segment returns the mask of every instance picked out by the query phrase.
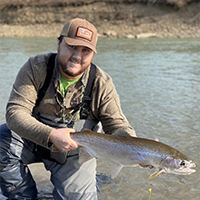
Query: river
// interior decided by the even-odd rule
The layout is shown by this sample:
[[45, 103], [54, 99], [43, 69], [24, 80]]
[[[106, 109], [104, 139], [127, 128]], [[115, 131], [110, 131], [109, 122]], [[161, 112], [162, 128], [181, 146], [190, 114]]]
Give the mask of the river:
[[[111, 180], [106, 176], [102, 175], [99, 187], [101, 193], [98, 199], [105, 200], [147, 200], [149, 195], [148, 187], [152, 188], [151, 200], [163, 200], [167, 199], [174, 200], [184, 199], [191, 200], [196, 200], [200, 199], [200, 137], [200, 39], [146, 39], [140, 40], [132, 39], [99, 39], [97, 47], [98, 54], [94, 58], [94, 62], [112, 76], [117, 90], [119, 94], [123, 111], [127, 118], [139, 137], [154, 139], [158, 138], [161, 142], [166, 143], [192, 158], [197, 163], [197, 169], [196, 173], [186, 176], [167, 174], [162, 174], [157, 177], [152, 179], [148, 179], [149, 175], [154, 172], [154, 169], [146, 169], [138, 167], [132, 168], [123, 168], [116, 179]], [[39, 53], [56, 52], [56, 47], [57, 41], [54, 39], [4, 38], [0, 38], [0, 83], [1, 87], [0, 122], [5, 123], [5, 110], [7, 101], [16, 75], [21, 66], [26, 62], [29, 57]], [[42, 164], [32, 164], [30, 167], [38, 187], [39, 194], [38, 198], [42, 200], [49, 199], [53, 199], [51, 194], [53, 187], [49, 180], [49, 173], [46, 172]], [[98, 160], [98, 174], [109, 174], [111, 163], [102, 160]], [[0, 199], [6, 199], [0, 192]]]

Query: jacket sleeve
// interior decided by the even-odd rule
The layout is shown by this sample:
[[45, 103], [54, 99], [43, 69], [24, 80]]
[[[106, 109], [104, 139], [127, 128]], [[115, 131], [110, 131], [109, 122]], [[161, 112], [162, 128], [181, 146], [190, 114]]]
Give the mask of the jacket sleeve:
[[[46, 71], [46, 63], [45, 59], [33, 58], [26, 63], [24, 65], [20, 70], [17, 76], [12, 89], [9, 100], [7, 104], [6, 113], [6, 119], [8, 127], [22, 137], [26, 138], [36, 143], [46, 147], [48, 146], [48, 141], [49, 135], [52, 129], [52, 128], [43, 124], [38, 121], [32, 116], [32, 112], [37, 98], [37, 94], [39, 89], [43, 83], [42, 81], [44, 78]], [[42, 66], [44, 67], [37, 67]]]
[[96, 118], [101, 121], [105, 133], [108, 134], [126, 135], [130, 135], [136, 137], [136, 134], [134, 130], [130, 125], [127, 119], [123, 113], [121, 107], [119, 97], [116, 90], [112, 80], [110, 76], [109, 75], [105, 75], [105, 76], [97, 78], [97, 81], [96, 81], [94, 90], [96, 90], [93, 94], [93, 99], [95, 99], [92, 103], [92, 107], [94, 108], [93, 113], [95, 117]]

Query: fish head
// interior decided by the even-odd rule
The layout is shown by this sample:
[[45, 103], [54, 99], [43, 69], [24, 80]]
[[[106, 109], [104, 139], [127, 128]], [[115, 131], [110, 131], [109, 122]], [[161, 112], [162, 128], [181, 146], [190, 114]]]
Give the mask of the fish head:
[[192, 160], [184, 159], [175, 159], [171, 157], [166, 157], [162, 162], [161, 166], [159, 167], [158, 171], [154, 172], [155, 173], [151, 174], [149, 178], [153, 178], [157, 176], [162, 173], [169, 173], [181, 175], [188, 175], [195, 172], [196, 170], [191, 168], [196, 167], [196, 165]]
[[162, 162], [162, 167], [161, 167], [165, 173], [170, 173], [184, 175], [188, 175], [195, 172], [196, 170], [191, 168], [197, 167], [196, 166], [196, 164], [191, 159], [187, 158], [173, 158], [169, 156], [170, 157], [166, 157]]

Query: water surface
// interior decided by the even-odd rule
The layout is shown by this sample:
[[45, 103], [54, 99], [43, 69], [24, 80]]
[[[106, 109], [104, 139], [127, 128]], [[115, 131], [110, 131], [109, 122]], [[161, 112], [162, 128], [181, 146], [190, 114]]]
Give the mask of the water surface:
[[[197, 165], [197, 172], [189, 176], [184, 176], [168, 174], [162, 175], [153, 179], [148, 179], [148, 177], [154, 170], [139, 168], [123, 168], [118, 177], [112, 181], [105, 176], [101, 176], [101, 181], [100, 188], [101, 192], [100, 199], [105, 200], [148, 200], [148, 188], [152, 186], [152, 200], [162, 200], [167, 199], [174, 200], [183, 199], [198, 200], [200, 196], [200, 185], [199, 181], [200, 175], [199, 169], [200, 163], [199, 159], [200, 155], [200, 47], [200, 40], [196, 39], [192, 40], [167, 40], [153, 39], [139, 40], [117, 39], [115, 40], [99, 40], [97, 49], [98, 53], [94, 58], [94, 62], [112, 76], [117, 90], [120, 96], [122, 108], [131, 125], [134, 127], [138, 136], [152, 139], [159, 138], [159, 140], [176, 148], [193, 159]], [[1, 124], [5, 122], [5, 109], [9, 94], [16, 75], [21, 66], [26, 62], [29, 57], [39, 53], [56, 52], [56, 40], [50, 39], [12, 39], [0, 38], [0, 68], [1, 72], [0, 77], [1, 90], [0, 119]], [[53, 199], [51, 194], [53, 187], [49, 180], [49, 173], [45, 171], [42, 164], [30, 165], [39, 191], [39, 199]], [[109, 174], [111, 163], [100, 160], [98, 162], [98, 173]], [[0, 193], [0, 200], [4, 198]]]

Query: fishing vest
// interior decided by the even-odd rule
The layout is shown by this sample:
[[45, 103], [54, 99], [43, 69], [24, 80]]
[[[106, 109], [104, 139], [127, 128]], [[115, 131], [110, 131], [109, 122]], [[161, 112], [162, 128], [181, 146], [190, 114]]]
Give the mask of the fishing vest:
[[[74, 127], [75, 131], [80, 131], [85, 128], [92, 129], [90, 130], [102, 132], [102, 127], [101, 123], [97, 120], [87, 120], [88, 117], [90, 112], [91, 95], [96, 73], [96, 65], [95, 65], [91, 63], [91, 67], [90, 69], [88, 81], [86, 87], [84, 91], [84, 95], [82, 99], [80, 113], [80, 120], [77, 121]], [[37, 156], [43, 159], [48, 159], [54, 161], [55, 161], [60, 164], [62, 164], [67, 161], [67, 157], [71, 156], [76, 155], [78, 154], [78, 150], [71, 151], [67, 152], [53, 152], [50, 150], [39, 145], [36, 145], [36, 149], [35, 152]], [[47, 72], [45, 80], [43, 85], [39, 91], [35, 106], [39, 106], [39, 105], [45, 94], [50, 84], [54, 68], [55, 62], [55, 58], [57, 54], [52, 53], [48, 61], [47, 68]], [[42, 122], [43, 123], [52, 127], [59, 128], [65, 128], [66, 126], [71, 128], [73, 128], [67, 125], [69, 124], [63, 124], [62, 119], [62, 118], [46, 115], [41, 113], [39, 114], [33, 113], [33, 115], [37, 120]]]
[[[88, 115], [89, 115], [91, 99], [92, 88], [94, 83], [96, 72], [96, 65], [95, 65], [92, 63], [91, 62], [91, 67], [87, 84], [84, 92], [84, 96], [82, 99], [80, 114], [80, 119], [87, 119]], [[39, 91], [35, 106], [39, 106], [39, 105], [45, 94], [50, 84], [54, 68], [55, 60], [55, 58], [57, 54], [53, 53], [50, 57], [48, 61], [47, 68], [47, 72], [45, 80], [43, 85]]]

